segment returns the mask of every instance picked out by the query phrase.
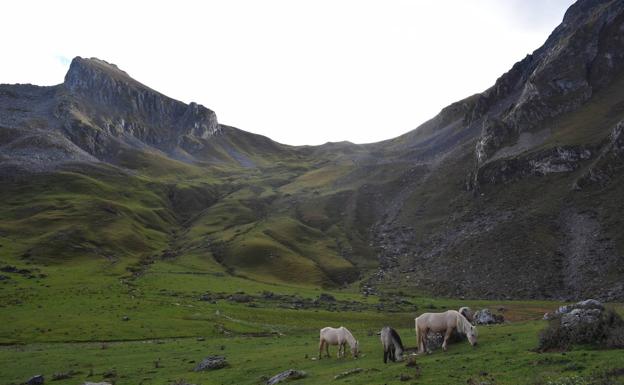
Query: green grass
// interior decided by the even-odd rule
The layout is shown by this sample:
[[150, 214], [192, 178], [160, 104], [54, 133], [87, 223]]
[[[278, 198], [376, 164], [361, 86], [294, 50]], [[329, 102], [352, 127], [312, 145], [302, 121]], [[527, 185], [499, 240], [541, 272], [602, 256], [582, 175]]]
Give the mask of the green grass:
[[[270, 376], [290, 368], [305, 370], [309, 376], [296, 383], [307, 384], [346, 383], [352, 384], [399, 383], [400, 374], [415, 376], [417, 372], [403, 363], [383, 364], [381, 347], [375, 332], [385, 325], [392, 325], [398, 329], [407, 347], [414, 347], [413, 318], [430, 307], [440, 310], [466, 304], [476, 308], [505, 306], [509, 324], [480, 327], [479, 345], [474, 349], [466, 343], [452, 345], [447, 353], [439, 352], [417, 357], [420, 375], [411, 382], [420, 384], [465, 383], [470, 379], [495, 379], [495, 384], [531, 384], [539, 380], [573, 374], [585, 375], [597, 370], [624, 367], [624, 356], [618, 351], [579, 347], [568, 353], [538, 353], [531, 351], [537, 344], [538, 332], [546, 323], [539, 320], [544, 311], [556, 307], [556, 303], [541, 301], [469, 301], [402, 296], [414, 304], [413, 310], [395, 313], [376, 310], [377, 297], [363, 297], [351, 288], [330, 292], [340, 301], [355, 301], [364, 306], [359, 310], [328, 311], [322, 308], [296, 310], [282, 307], [283, 303], [255, 300], [258, 308], [221, 299], [213, 303], [198, 300], [200, 294], [207, 292], [235, 293], [240, 291], [256, 296], [265, 291], [315, 299], [322, 291], [308, 286], [270, 284], [221, 274], [220, 265], [208, 263], [196, 256], [185, 256], [175, 261], [155, 262], [142, 277], [130, 280], [119, 280], [120, 271], [100, 261], [74, 263], [62, 267], [55, 265], [39, 268], [48, 277], [31, 279], [13, 273], [10, 280], [0, 286], [1, 321], [0, 326], [0, 383], [17, 384], [38, 373], [44, 374], [49, 381], [54, 373], [73, 371], [79, 372], [71, 379], [54, 382], [60, 385], [103, 380], [106, 373], [115, 370], [115, 384], [168, 384], [180, 379], [199, 384], [260, 384], [260, 376]], [[363, 355], [358, 361], [351, 358], [312, 360], [317, 354], [318, 329], [328, 325], [349, 327], [360, 341]], [[231, 366], [214, 372], [195, 373], [191, 368], [204, 357], [212, 354], [225, 354]], [[335, 375], [358, 366], [366, 371], [340, 380], [332, 380]]]

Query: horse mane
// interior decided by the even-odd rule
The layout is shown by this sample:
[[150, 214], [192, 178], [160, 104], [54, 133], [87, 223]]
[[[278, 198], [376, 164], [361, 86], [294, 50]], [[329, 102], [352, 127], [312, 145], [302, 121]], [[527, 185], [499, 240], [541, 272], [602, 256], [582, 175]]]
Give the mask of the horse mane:
[[346, 328], [343, 326], [340, 327], [343, 329], [344, 329], [347, 339], [348, 343], [352, 349], [355, 345], [357, 341], [350, 331]]
[[[455, 312], [457, 313], [457, 326], [460, 332], [467, 334], [469, 330], [473, 327], [471, 323], [466, 319], [464, 315], [459, 312]], [[474, 331], [476, 335], [476, 327]]]
[[401, 350], [405, 350], [400, 337], [396, 331], [392, 328], [390, 328], [390, 332], [391, 338], [395, 341], [393, 342], [399, 346]]

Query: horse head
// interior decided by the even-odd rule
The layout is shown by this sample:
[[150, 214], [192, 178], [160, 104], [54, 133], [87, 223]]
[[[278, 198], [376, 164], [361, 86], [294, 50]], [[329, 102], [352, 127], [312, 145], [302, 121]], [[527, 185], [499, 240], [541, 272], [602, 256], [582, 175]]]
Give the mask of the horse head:
[[351, 353], [354, 358], [356, 358], [358, 357], [360, 353], [359, 350], [359, 343], [356, 339], [355, 343], [351, 347]]
[[395, 360], [398, 361], [403, 361], [403, 350], [397, 347], [396, 349], [395, 347]]
[[473, 347], [477, 345], [477, 337], [478, 335], [476, 327], [472, 325], [470, 325], [470, 327], [467, 332], [466, 335], [468, 339], [469, 342]]

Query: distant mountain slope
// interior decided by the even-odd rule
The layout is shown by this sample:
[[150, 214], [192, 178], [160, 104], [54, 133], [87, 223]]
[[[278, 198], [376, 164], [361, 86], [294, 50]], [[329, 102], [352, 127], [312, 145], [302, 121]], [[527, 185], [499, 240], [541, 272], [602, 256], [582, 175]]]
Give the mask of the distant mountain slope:
[[337, 285], [362, 279], [361, 285], [453, 296], [533, 298], [572, 298], [594, 296], [606, 299], [624, 299], [624, 233], [621, 229], [624, 157], [624, 0], [581, 0], [574, 4], [542, 47], [516, 64], [489, 89], [448, 106], [428, 122], [400, 137], [363, 146], [346, 142], [294, 147], [218, 123], [214, 112], [202, 106], [175, 101], [139, 83], [113, 65], [98, 59], [75, 58], [62, 85], [54, 86], [0, 85], [0, 214], [0, 245], [11, 244], [5, 257], [37, 263], [67, 263], [87, 257], [126, 266], [129, 276], [143, 273], [154, 259], [189, 255], [225, 266], [230, 273], [263, 281], [295, 282], [314, 285]]
[[[155, 258], [176, 256], [182, 253], [197, 253], [258, 279], [290, 281], [294, 279], [316, 285], [334, 284], [353, 279], [358, 275], [354, 265], [339, 253], [335, 237], [297, 221], [295, 210], [273, 210], [272, 203], [283, 195], [276, 191], [314, 167], [310, 152], [277, 143], [268, 138], [217, 123], [215, 112], [194, 103], [188, 105], [165, 96], [134, 80], [116, 66], [98, 59], [74, 58], [62, 85], [51, 87], [24, 85], [0, 85], [0, 178], [3, 183], [0, 230], [0, 244], [13, 243], [13, 255], [31, 263], [64, 263], [82, 257], [98, 258], [127, 266], [129, 274], [139, 272]], [[300, 271], [306, 278], [293, 278], [294, 271]]]
[[375, 279], [399, 286], [450, 295], [534, 297], [567, 297], [598, 296], [621, 299], [623, 294], [621, 281], [624, 250], [624, 234], [617, 224], [623, 208], [618, 197], [622, 194], [621, 122], [624, 117], [624, 1], [579, 1], [568, 10], [561, 25], [557, 27], [542, 47], [518, 63], [488, 90], [447, 107], [434, 119], [404, 136], [378, 145], [376, 150], [407, 159], [422, 160], [430, 170], [421, 177], [407, 179], [374, 229], [383, 268]]

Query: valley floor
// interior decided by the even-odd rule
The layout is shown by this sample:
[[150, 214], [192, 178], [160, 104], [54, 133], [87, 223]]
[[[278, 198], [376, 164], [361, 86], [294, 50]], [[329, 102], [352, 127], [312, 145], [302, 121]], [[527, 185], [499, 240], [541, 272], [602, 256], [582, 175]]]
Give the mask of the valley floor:
[[[401, 293], [364, 297], [352, 288], [329, 291], [311, 287], [275, 285], [230, 276], [197, 257], [187, 256], [173, 262], [156, 261], [142, 276], [132, 277], [98, 262], [79, 261], [72, 265], [31, 268], [30, 274], [2, 273], [10, 278], [0, 283], [0, 384], [20, 384], [35, 374], [44, 374], [47, 383], [62, 385], [107, 381], [120, 385], [193, 383], [198, 384], [261, 384], [269, 377], [288, 369], [305, 370], [307, 377], [295, 382], [299, 384], [347, 383], [352, 384], [545, 384], [550, 379], [575, 375], [583, 376], [624, 367], [623, 351], [577, 348], [569, 352], [537, 353], [531, 350], [537, 345], [538, 333], [544, 326], [543, 313], [557, 307], [558, 303], [528, 301], [469, 301], [450, 299], [435, 299]], [[463, 306], [503, 308], [508, 322], [502, 325], [480, 326], [479, 346], [473, 348], [466, 343], [452, 344], [446, 354], [440, 351], [416, 357], [416, 366], [407, 367], [405, 362], [383, 364], [381, 346], [376, 332], [385, 324], [396, 327], [407, 347], [415, 347], [413, 320], [419, 313]], [[335, 359], [336, 348], [330, 349], [333, 358], [318, 360], [318, 329], [328, 325], [349, 327], [360, 341], [363, 357]], [[194, 366], [208, 355], [224, 355], [229, 363], [228, 367], [210, 372], [193, 372]], [[336, 375], [355, 368], [364, 370], [340, 379], [333, 379]], [[50, 381], [57, 373], [71, 373], [71, 378]]]

